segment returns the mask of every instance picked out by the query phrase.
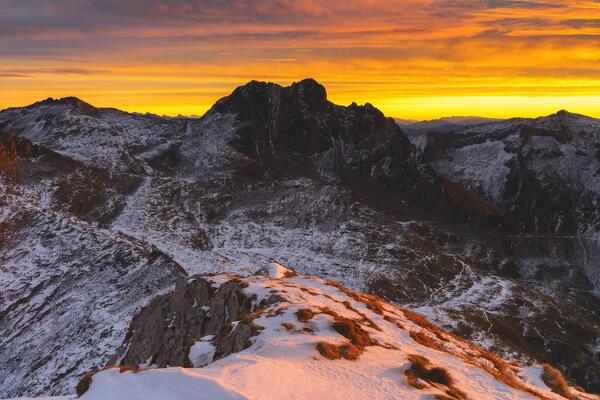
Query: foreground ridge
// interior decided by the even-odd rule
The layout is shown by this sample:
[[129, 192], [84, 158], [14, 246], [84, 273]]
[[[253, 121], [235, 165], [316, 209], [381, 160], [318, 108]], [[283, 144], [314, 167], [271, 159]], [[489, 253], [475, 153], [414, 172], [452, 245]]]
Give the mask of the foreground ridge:
[[169, 398], [175, 399], [204, 398], [234, 399], [331, 398], [334, 392], [336, 398], [421, 398], [426, 395], [439, 399], [587, 399], [598, 398], [567, 386], [557, 373], [562, 386], [545, 377], [550, 366], [523, 367], [514, 362], [508, 362], [432, 324], [421, 315], [384, 302], [377, 297], [348, 290], [335, 282], [298, 275], [276, 263], [266, 270], [272, 276], [256, 275], [244, 277], [229, 274], [199, 275], [179, 280], [173, 292], [156, 298], [133, 319], [128, 336], [113, 360], [117, 367], [86, 375], [77, 386], [82, 399]]

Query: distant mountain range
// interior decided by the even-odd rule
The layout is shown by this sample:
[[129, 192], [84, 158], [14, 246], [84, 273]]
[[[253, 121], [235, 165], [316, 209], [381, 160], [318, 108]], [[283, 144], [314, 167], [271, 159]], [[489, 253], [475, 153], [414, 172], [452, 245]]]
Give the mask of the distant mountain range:
[[456, 132], [462, 130], [466, 127], [485, 123], [502, 121], [499, 119], [470, 116], [455, 116], [453, 117], [447, 117], [431, 120], [418, 121], [395, 118], [396, 123], [403, 129], [404, 133], [408, 134], [421, 133], [429, 131], [444, 132], [448, 132], [452, 131]]

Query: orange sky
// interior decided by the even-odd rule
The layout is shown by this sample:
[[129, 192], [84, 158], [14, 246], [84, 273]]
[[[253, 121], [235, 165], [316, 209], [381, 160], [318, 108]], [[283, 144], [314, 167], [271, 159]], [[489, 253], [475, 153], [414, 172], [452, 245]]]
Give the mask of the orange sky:
[[104, 0], [88, 1], [76, 0], [3, 0], [0, 4], [0, 108], [25, 105], [49, 97], [77, 96], [97, 106], [110, 106], [132, 111], [174, 115], [203, 114], [216, 100], [252, 78], [286, 84], [311, 76], [327, 87], [330, 100], [340, 104], [371, 102], [387, 115], [401, 118], [426, 119], [455, 115], [476, 115], [500, 117], [547, 115], [562, 108], [600, 118], [600, 1], [431, 0], [375, 1], [260, 0], [146, 1]]

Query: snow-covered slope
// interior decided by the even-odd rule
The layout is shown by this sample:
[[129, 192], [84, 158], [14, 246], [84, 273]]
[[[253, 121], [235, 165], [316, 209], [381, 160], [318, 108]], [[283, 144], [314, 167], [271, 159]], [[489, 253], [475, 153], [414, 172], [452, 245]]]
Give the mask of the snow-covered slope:
[[90, 165], [123, 173], [175, 175], [181, 177], [192, 176], [212, 177], [231, 168], [226, 161], [227, 157], [235, 158], [240, 156], [226, 145], [234, 125], [234, 116], [223, 113], [209, 113], [203, 119], [185, 118], [167, 118], [149, 114], [144, 115], [127, 113], [112, 108], [96, 108], [76, 98], [64, 98], [59, 100], [50, 99], [21, 108], [6, 109], [0, 112], [0, 128], [35, 142], [61, 154]]
[[[76, 99], [49, 100], [20, 109], [0, 111], [0, 127], [33, 139], [37, 144], [2, 134], [0, 156], [2, 174], [0, 260], [2, 287], [9, 288], [0, 299], [0, 306], [12, 308], [0, 318], [0, 331], [9, 332], [25, 320], [19, 335], [8, 335], [0, 343], [0, 358], [10, 361], [11, 374], [0, 375], [0, 393], [8, 395], [66, 394], [84, 371], [109, 363], [110, 352], [128, 335], [124, 327], [154, 295], [172, 288], [177, 263], [189, 274], [227, 272], [246, 275], [277, 262], [304, 274], [334, 280], [354, 290], [377, 294], [391, 302], [419, 309], [437, 323], [478, 344], [517, 360], [533, 359], [557, 365], [579, 384], [591, 388], [600, 386], [597, 302], [572, 289], [577, 276], [556, 278], [563, 285], [543, 295], [545, 280], [535, 274], [524, 276], [512, 274], [510, 250], [505, 238], [481, 230], [477, 221], [497, 221], [499, 209], [441, 177], [421, 160], [399, 128], [371, 105], [343, 107], [327, 102], [324, 88], [310, 79], [286, 88], [254, 81], [222, 99], [201, 119], [176, 119], [124, 113], [114, 109], [97, 109]], [[132, 278], [150, 268], [157, 283]], [[44, 343], [54, 340], [67, 349], [68, 357]], [[543, 256], [550, 258], [558, 254], [542, 248]], [[49, 318], [60, 320], [62, 325], [49, 323]], [[161, 263], [151, 263], [160, 254]], [[27, 209], [24, 219], [16, 218]]]
[[[441, 147], [437, 148], [439, 134], [432, 138], [430, 148], [424, 151], [431, 157], [436, 156], [433, 165], [440, 173], [478, 193], [494, 203], [510, 210], [518, 200], [519, 192], [514, 190], [515, 169], [531, 174], [533, 179], [540, 184], [542, 189], [548, 189], [561, 184], [564, 191], [568, 190], [584, 199], [598, 196], [600, 192], [600, 165], [596, 155], [600, 144], [600, 120], [563, 111], [551, 116], [534, 119], [516, 119], [470, 127], [463, 132], [444, 139]], [[558, 201], [551, 197], [549, 201]]]
[[[431, 164], [439, 174], [458, 183], [501, 208], [507, 213], [506, 228], [512, 236], [529, 243], [529, 247], [550, 247], [545, 254], [530, 252], [521, 256], [521, 276], [536, 280], [535, 275], [546, 275], [549, 280], [558, 275], [560, 281], [569, 280], [571, 285], [583, 290], [600, 293], [600, 217], [597, 206], [600, 198], [600, 120], [563, 111], [552, 115], [535, 119], [515, 119], [472, 127], [459, 134], [429, 134], [425, 142], [421, 137], [419, 144], [423, 150], [423, 159]], [[550, 245], [532, 244], [536, 239], [549, 241]], [[554, 272], [548, 273], [550, 267]]]
[[0, 356], [0, 395], [10, 397], [15, 395], [66, 392], [76, 381], [78, 372], [104, 365], [113, 351], [117, 348], [126, 332], [128, 322], [132, 315], [158, 293], [171, 289], [181, 273], [166, 255], [157, 252], [153, 254], [124, 237], [119, 238], [80, 221], [65, 213], [50, 211], [32, 201], [27, 203], [17, 196], [8, 196], [0, 214], [0, 227], [2, 247], [0, 269]]
[[[564, 399], [545, 384], [542, 378], [543, 368], [526, 367], [506, 362], [492, 354], [441, 330], [417, 314], [381, 301], [377, 298], [350, 291], [333, 282], [296, 275], [276, 265], [271, 272], [282, 279], [263, 276], [234, 277], [223, 274], [189, 278], [187, 285], [198, 286], [196, 280], [206, 281], [208, 286], [185, 297], [205, 319], [200, 318], [197, 324], [203, 324], [211, 318], [202, 309], [216, 310], [210, 300], [234, 280], [240, 287], [237, 297], [251, 300], [250, 312], [224, 316], [223, 324], [215, 334], [197, 338], [186, 351], [190, 367], [157, 368], [151, 365], [161, 357], [161, 350], [152, 347], [144, 369], [138, 370], [136, 366], [110, 368], [86, 377], [79, 388], [84, 400], [125, 399], [304, 399], [310, 398], [333, 399], [422, 399], [427, 398], [450, 399]], [[215, 358], [221, 345], [249, 326], [254, 328], [243, 350]], [[163, 313], [152, 311], [154, 320], [170, 318], [170, 313], [162, 306]], [[585, 394], [570, 388], [573, 398], [590, 399], [599, 397]], [[146, 338], [140, 335], [129, 338], [128, 349]], [[191, 318], [187, 315], [174, 315], [169, 325], [176, 326], [179, 318]], [[184, 283], [178, 284], [178, 291], [183, 291]], [[142, 328], [134, 323], [130, 329]]]

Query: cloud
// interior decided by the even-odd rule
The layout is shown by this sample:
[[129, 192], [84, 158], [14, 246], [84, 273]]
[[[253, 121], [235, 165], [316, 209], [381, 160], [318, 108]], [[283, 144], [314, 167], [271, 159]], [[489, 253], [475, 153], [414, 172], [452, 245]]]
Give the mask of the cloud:
[[[583, 28], [600, 28], [600, 18], [598, 19], [573, 19], [563, 20], [562, 23], [567, 26], [578, 29]], [[600, 0], [597, 1], [600, 2]]]
[[[394, 0], [196, 0], [1, 0], [0, 6], [0, 75], [10, 95], [16, 96], [23, 86], [23, 77], [31, 77], [30, 87], [38, 83], [44, 87], [74, 87], [76, 81], [100, 92], [129, 93], [167, 91], [181, 83], [181, 94], [190, 86], [199, 83], [222, 89], [254, 78], [286, 82], [305, 76], [313, 76], [332, 83], [339, 82], [359, 82], [350, 89], [357, 94], [361, 85], [378, 85], [380, 91], [389, 82], [396, 82], [394, 88], [409, 93], [461, 90], [469, 93], [514, 85], [545, 85], [549, 87], [598, 87], [600, 43], [599, 39], [600, 1], [552, 0]], [[14, 78], [14, 86], [6, 86]]]
[[95, 69], [77, 68], [24, 68], [22, 69], [16, 69], [0, 70], [0, 76], [8, 77], [10, 76], [17, 77], [21, 77], [30, 76], [36, 74], [68, 74], [83, 75], [106, 74], [111, 72], [108, 70]]
[[553, 3], [543, 2], [524, 1], [512, 0], [488, 0], [486, 3], [489, 8], [512, 8], [533, 9], [556, 8], [561, 8], [563, 5]]

